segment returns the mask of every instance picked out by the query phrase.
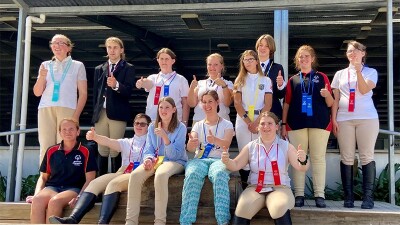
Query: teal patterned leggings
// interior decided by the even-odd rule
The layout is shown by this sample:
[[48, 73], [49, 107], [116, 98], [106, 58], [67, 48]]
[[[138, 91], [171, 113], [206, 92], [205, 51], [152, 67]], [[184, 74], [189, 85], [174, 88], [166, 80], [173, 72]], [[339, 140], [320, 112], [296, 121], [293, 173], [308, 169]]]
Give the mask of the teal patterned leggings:
[[226, 169], [224, 164], [218, 159], [206, 158], [208, 159], [194, 159], [188, 162], [185, 169], [185, 177], [182, 195], [182, 202], [180, 220], [180, 225], [190, 225], [196, 221], [197, 210], [201, 192], [204, 182], [205, 177], [208, 176], [213, 185], [215, 212], [216, 221], [220, 225], [229, 223], [230, 217], [230, 197], [229, 186], [230, 172]]

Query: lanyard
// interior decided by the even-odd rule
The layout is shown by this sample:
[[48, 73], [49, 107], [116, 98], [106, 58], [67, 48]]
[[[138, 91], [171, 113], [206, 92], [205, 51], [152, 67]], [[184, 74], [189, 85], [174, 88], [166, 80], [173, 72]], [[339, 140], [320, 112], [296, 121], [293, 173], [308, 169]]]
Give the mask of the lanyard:
[[[165, 82], [169, 81], [172, 77], [172, 79], [169, 83], [169, 85], [172, 83], [176, 76], [176, 72], [172, 72], [174, 73], [170, 75], [170, 76], [167, 80], [163, 81], [162, 80], [162, 85], [159, 87], [163, 87], [165, 84]], [[161, 72], [157, 75], [156, 84], [158, 83], [158, 79], [161, 73]]]
[[[141, 161], [140, 160], [142, 157], [144, 146], [145, 148], [146, 141], [145, 141], [140, 150], [139, 157], [137, 161]], [[133, 146], [135, 139], [133, 138], [130, 148], [129, 157], [129, 162], [131, 162], [131, 154], [133, 150]]]
[[[207, 143], [206, 134], [205, 125], [205, 121], [204, 119], [203, 125], [203, 129], [204, 139], [204, 143]], [[217, 133], [219, 125], [220, 118], [219, 116], [217, 123], [217, 125], [215, 131], [215, 135], [216, 137]]]
[[269, 63], [267, 66], [267, 68], [269, 64], [269, 67], [267, 71], [266, 76], [269, 77], [269, 73], [271, 68], [273, 64], [273, 62], [271, 59]]
[[[273, 143], [270, 147], [268, 151], [268, 153], [265, 148], [262, 144], [258, 143], [258, 169], [260, 172], [260, 146], [262, 147], [269, 161], [272, 162], [269, 156], [269, 154], [273, 147], [275, 142], [275, 139]], [[279, 154], [278, 153], [278, 146], [280, 145], [276, 144], [276, 153], [277, 157], [276, 161], [278, 161]], [[266, 171], [266, 166], [267, 164], [265, 159], [264, 167], [264, 171]], [[261, 142], [261, 138], [259, 139], [260, 141], [258, 142]]]
[[[257, 79], [256, 90], [255, 95], [253, 95], [250, 93], [248, 93], [247, 102], [249, 103], [251, 102], [251, 98], [254, 98], [253, 104], [251, 104], [255, 106], [256, 102], [257, 102], [259, 90], [260, 79], [260, 75], [258, 74], [257, 73], [258, 78]], [[247, 84], [249, 83], [247, 82], [246, 82]], [[249, 105], [251, 105], [250, 103]]]
[[210, 90], [215, 90], [217, 92], [218, 91], [218, 87], [220, 86], [216, 85], [217, 87], [214, 89], [208, 89], [209, 86], [210, 88], [214, 86], [215, 84], [215, 80], [212, 80], [211, 78], [207, 79], [210, 80], [210, 84], [208, 85], [206, 85], [206, 89], [207, 91]]
[[[70, 58], [67, 63], [66, 67], [64, 68], [62, 76], [60, 81], [57, 81], [61, 84], [64, 80], [69, 69], [72, 63], [72, 59]], [[50, 74], [53, 82], [56, 82], [54, 76], [53, 65], [53, 61], [51, 61], [49, 66], [50, 68]]]
[[[304, 85], [305, 82], [302, 77], [302, 75], [301, 70], [299, 73], [301, 86], [301, 90], [303, 94], [305, 94], [309, 95], [310, 93], [310, 85], [311, 87], [312, 85], [311, 95], [313, 94], [314, 84], [313, 80], [314, 74], [313, 76], [313, 71], [310, 72], [310, 76], [308, 84], [308, 89], [306, 92], [305, 83]], [[310, 84], [311, 81], [311, 85]]]

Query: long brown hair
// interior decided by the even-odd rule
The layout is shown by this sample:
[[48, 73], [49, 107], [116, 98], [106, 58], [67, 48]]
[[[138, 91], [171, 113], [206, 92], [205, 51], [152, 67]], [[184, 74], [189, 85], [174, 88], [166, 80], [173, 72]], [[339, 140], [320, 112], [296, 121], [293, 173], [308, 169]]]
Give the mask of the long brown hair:
[[[157, 111], [157, 115], [155, 123], [155, 127], [158, 127], [158, 123], [161, 122], [162, 122], [162, 120], [159, 114], [159, 107], [161, 102], [167, 102], [173, 106], [173, 108], [176, 108], [176, 105], [173, 99], [173, 98], [169, 97], [164, 97], [159, 100], [158, 108]], [[178, 126], [179, 122], [177, 114], [177, 109], [173, 114], [167, 130], [172, 133]]]
[[274, 53], [276, 50], [275, 42], [272, 36], [268, 34], [264, 34], [260, 36], [256, 42], [255, 49], [257, 51], [259, 46], [260, 46], [262, 40], [265, 39], [267, 43], [268, 47], [270, 51], [269, 56], [269, 58], [273, 59], [274, 55]]
[[240, 61], [240, 67], [238, 75], [234, 83], [234, 90], [238, 90], [240, 88], [238, 87], [243, 87], [245, 84], [245, 79], [247, 75], [248, 72], [245, 67], [243, 61], [244, 57], [249, 56], [249, 55], [254, 57], [257, 63], [257, 72], [259, 75], [260, 76], [264, 76], [260, 64], [257, 52], [256, 52], [253, 50], [246, 50], [241, 54]]

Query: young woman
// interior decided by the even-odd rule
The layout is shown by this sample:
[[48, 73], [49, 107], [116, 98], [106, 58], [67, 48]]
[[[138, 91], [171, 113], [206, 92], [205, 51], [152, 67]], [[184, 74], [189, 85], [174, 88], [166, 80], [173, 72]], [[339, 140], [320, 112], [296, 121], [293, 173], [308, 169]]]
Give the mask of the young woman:
[[80, 133], [79, 122], [72, 118], [64, 118], [59, 125], [59, 132], [62, 139], [61, 143], [53, 146], [49, 147], [44, 156], [40, 169], [40, 176], [37, 183], [34, 196], [28, 196], [26, 202], [31, 203], [31, 223], [36, 224], [45, 224], [50, 216], [61, 216], [65, 206], [69, 205], [73, 207], [83, 191], [95, 177], [97, 168], [96, 164], [96, 160], [86, 147], [76, 140]]
[[126, 225], [137, 225], [140, 211], [142, 187], [144, 183], [150, 176], [155, 175], [154, 181], [155, 193], [155, 225], [162, 225], [166, 224], [168, 196], [168, 181], [170, 176], [183, 172], [187, 159], [185, 148], [186, 134], [186, 126], [178, 120], [177, 113], [177, 109], [173, 99], [170, 97], [164, 97], [159, 100], [156, 122], [150, 125], [143, 157], [143, 165], [139, 167], [131, 173], [128, 188], [128, 193]]
[[[247, 50], [242, 53], [240, 60], [240, 70], [234, 84], [234, 105], [237, 112], [235, 128], [236, 130], [236, 136], [239, 150], [243, 149], [246, 144], [258, 137], [258, 132], [257, 127], [259, 122], [258, 117], [262, 112], [269, 111], [272, 105], [272, 84], [270, 78], [264, 76], [259, 62], [258, 55], [254, 50]], [[240, 172], [241, 176], [243, 190], [247, 185], [247, 181], [249, 173], [249, 167], [247, 164]]]
[[251, 172], [249, 179], [250, 185], [244, 190], [239, 199], [232, 225], [248, 225], [253, 216], [260, 210], [266, 206], [270, 215], [275, 221], [275, 225], [287, 225], [292, 224], [290, 215], [290, 211], [294, 206], [294, 197], [290, 187], [290, 179], [288, 175], [288, 170], [289, 164], [295, 169], [304, 172], [309, 168], [308, 157], [299, 145], [297, 149], [286, 141], [278, 137], [277, 132], [279, 129], [279, 120], [276, 115], [271, 112], [263, 112], [258, 119], [259, 123], [257, 128], [260, 133], [260, 137], [246, 145], [235, 159], [229, 159], [229, 153], [225, 147], [221, 159], [229, 171], [237, 171], [245, 165], [249, 163]]
[[342, 182], [344, 191], [344, 207], [350, 208], [354, 208], [353, 179], [353, 167], [355, 156], [355, 151], [357, 143], [363, 174], [363, 200], [361, 208], [366, 209], [372, 209], [374, 206], [373, 197], [376, 172], [374, 157], [375, 144], [379, 131], [379, 121], [377, 112], [372, 99], [373, 92], [372, 91], [376, 86], [378, 75], [376, 70], [365, 65], [366, 53], [366, 46], [356, 41], [350, 41], [348, 45], [346, 54], [349, 61], [349, 67], [341, 70], [336, 73], [332, 82], [333, 91], [335, 98], [335, 102], [332, 108], [333, 132], [337, 136], [340, 148], [341, 161], [340, 165]]
[[201, 191], [206, 175], [209, 178], [213, 185], [215, 212], [216, 221], [218, 225], [228, 224], [230, 219], [230, 200], [229, 187], [228, 183], [230, 178], [229, 173], [226, 169], [224, 164], [220, 160], [223, 146], [229, 149], [234, 133], [232, 122], [220, 117], [217, 113], [219, 102], [217, 91], [212, 90], [208, 90], [200, 96], [203, 110], [205, 114], [205, 118], [194, 125], [189, 136], [189, 140], [187, 144], [187, 151], [196, 153], [194, 159], [188, 162], [185, 169], [185, 177], [182, 196], [182, 203], [180, 221], [180, 225], [190, 225], [196, 222], [197, 209]]
[[38, 108], [38, 135], [40, 146], [40, 162], [42, 162], [46, 149], [55, 144], [61, 142], [61, 137], [57, 131], [57, 127], [61, 120], [65, 118], [71, 117], [78, 121], [87, 99], [87, 85], [86, 72], [83, 63], [72, 59], [71, 54], [73, 44], [69, 38], [64, 35], [56, 34], [52, 39], [50, 43], [50, 47], [54, 55], [52, 59], [44, 62], [40, 66], [38, 78], [33, 88], [34, 96], [41, 96], [40, 102]]
[[[325, 157], [327, 144], [332, 126], [330, 118], [330, 108], [334, 102], [331, 92], [330, 84], [326, 75], [316, 70], [317, 60], [315, 52], [311, 46], [303, 45], [298, 50], [294, 59], [296, 68], [300, 72], [290, 78], [287, 87], [283, 109], [282, 126], [282, 136], [289, 139], [292, 144], [296, 146], [300, 144], [307, 153], [309, 148], [312, 167], [312, 171], [314, 194], [316, 206], [322, 208], [326, 207], [324, 200], [325, 198], [326, 161]], [[294, 188], [296, 199], [295, 206], [300, 207], [304, 206], [304, 197], [305, 173], [300, 171], [293, 171]]]
[[167, 48], [162, 48], [157, 54], [157, 61], [160, 67], [161, 71], [157, 74], [153, 74], [145, 78], [141, 77], [136, 83], [136, 88], [144, 88], [149, 94], [147, 99], [146, 114], [150, 116], [153, 122], [156, 119], [159, 100], [163, 97], [167, 97], [168, 96], [172, 98], [176, 104], [178, 120], [182, 122], [187, 126], [187, 123], [190, 109], [187, 102], [187, 99], [189, 87], [187, 79], [181, 75], [177, 74], [172, 67], [176, 60], [176, 56], [174, 52]]
[[262, 34], [258, 39], [255, 46], [256, 51], [257, 51], [261, 67], [264, 74], [271, 79], [273, 92], [272, 101], [272, 106], [270, 111], [277, 115], [280, 120], [282, 117], [282, 110], [281, 99], [283, 99], [285, 95], [286, 89], [286, 83], [284, 80], [284, 71], [282, 65], [274, 62], [274, 53], [276, 49], [274, 40], [272, 36], [268, 34]]
[[49, 220], [52, 223], [71, 224], [75, 224], [79, 223], [86, 213], [94, 206], [97, 197], [100, 193], [104, 193], [102, 206], [100, 212], [99, 220], [98, 224], [108, 224], [117, 208], [121, 192], [127, 190], [129, 180], [130, 172], [137, 168], [142, 162], [142, 156], [146, 141], [148, 126], [151, 121], [150, 117], [142, 113], [135, 115], [133, 124], [135, 134], [133, 138], [113, 139], [97, 134], [94, 128], [87, 132], [86, 139], [95, 141], [100, 144], [104, 145], [117, 152], [121, 152], [123, 162], [121, 168], [115, 173], [111, 173], [100, 176], [91, 182], [81, 195], [70, 216], [62, 218], [55, 216], [50, 217]]
[[199, 121], [204, 119], [206, 115], [202, 108], [201, 103], [201, 99], [202, 94], [209, 90], [214, 90], [218, 93], [219, 103], [219, 108], [218, 115], [226, 120], [230, 120], [229, 113], [230, 112], [229, 107], [232, 102], [232, 94], [233, 84], [231, 81], [225, 80], [222, 76], [225, 71], [224, 62], [223, 57], [217, 53], [213, 53], [207, 57], [206, 61], [207, 65], [207, 72], [208, 78], [204, 80], [197, 81], [196, 76], [193, 76], [193, 80], [190, 85], [188, 97], [188, 103], [190, 107], [195, 107], [194, 112], [193, 120], [193, 124]]

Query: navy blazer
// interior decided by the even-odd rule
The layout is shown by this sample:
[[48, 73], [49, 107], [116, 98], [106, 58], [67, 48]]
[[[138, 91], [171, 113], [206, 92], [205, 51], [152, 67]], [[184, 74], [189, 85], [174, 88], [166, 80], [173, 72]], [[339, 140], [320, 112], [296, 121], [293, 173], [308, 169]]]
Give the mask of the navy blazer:
[[[282, 106], [279, 99], [283, 99], [285, 96], [286, 90], [286, 86], [283, 90], [278, 90], [277, 85], [276, 79], [278, 75], [278, 72], [281, 71], [281, 74], [284, 78], [284, 71], [282, 65], [274, 62], [271, 59], [265, 70], [264, 74], [270, 78], [272, 82], [273, 89], [272, 106], [270, 111], [277, 115], [279, 119], [282, 119]], [[272, 65], [271, 67], [271, 63], [272, 61]]]
[[119, 89], [116, 91], [111, 88], [107, 86], [107, 78], [109, 74], [109, 66], [108, 61], [100, 65], [95, 68], [93, 88], [93, 106], [94, 110], [92, 118], [92, 124], [97, 123], [99, 119], [101, 110], [103, 109], [104, 99], [105, 101], [104, 95], [106, 98], [106, 109], [107, 117], [112, 120], [124, 121], [128, 121], [132, 120], [131, 109], [129, 102], [130, 97], [134, 86], [135, 70], [133, 65], [121, 59], [116, 66], [115, 70], [113, 74], [119, 84]]

